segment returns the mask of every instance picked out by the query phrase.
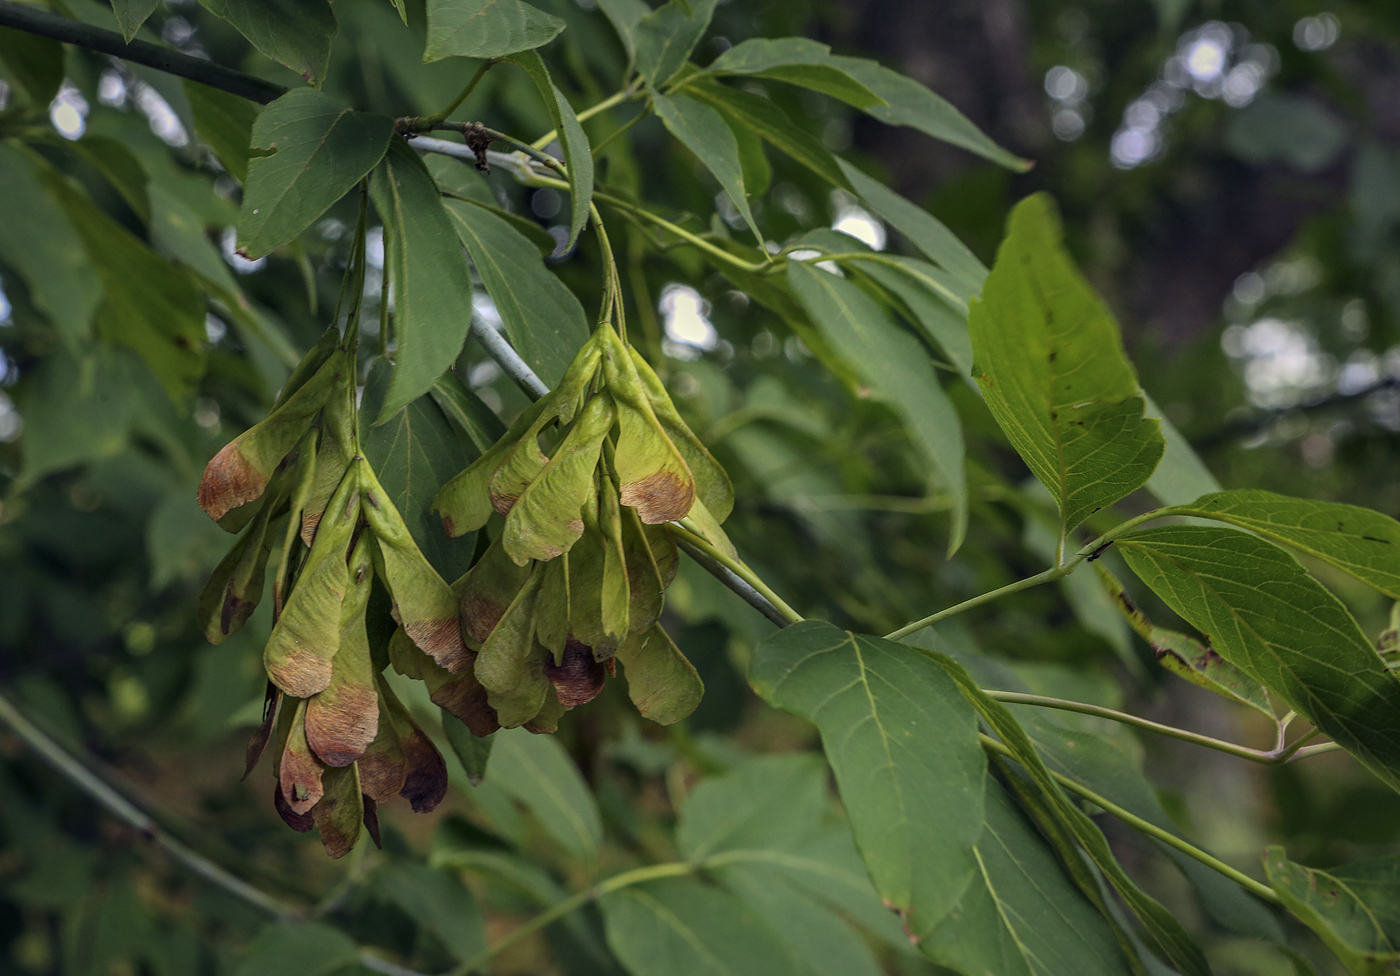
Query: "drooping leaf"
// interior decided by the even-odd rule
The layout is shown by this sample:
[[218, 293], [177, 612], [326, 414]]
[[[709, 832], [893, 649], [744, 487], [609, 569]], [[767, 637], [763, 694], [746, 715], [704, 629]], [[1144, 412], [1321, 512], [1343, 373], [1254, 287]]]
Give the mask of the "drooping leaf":
[[1261, 490], [1237, 490], [1210, 494], [1172, 508], [1171, 514], [1191, 515], [1233, 524], [1315, 557], [1370, 585], [1393, 599], [1400, 599], [1400, 523], [1377, 511], [1347, 504], [1299, 499]]
[[353, 764], [343, 767], [328, 767], [323, 774], [324, 794], [311, 811], [327, 854], [335, 859], [345, 856], [357, 843], [364, 821], [364, 800], [357, 765]]
[[584, 862], [596, 861], [602, 842], [602, 826], [595, 799], [573, 761], [554, 737], [533, 735], [523, 729], [501, 730], [495, 734], [492, 761], [486, 772], [486, 781], [498, 785], [527, 808], [556, 842], [573, 856]]
[[647, 13], [637, 21], [635, 29], [635, 49], [637, 69], [652, 88], [658, 90], [679, 71], [708, 27], [718, 0], [670, 0], [661, 6]]
[[613, 26], [629, 58], [635, 54], [636, 44], [636, 29], [641, 19], [649, 13], [650, 9], [643, 0], [599, 0], [598, 5]]
[[314, 87], [319, 87], [326, 76], [332, 41], [338, 30], [330, 0], [200, 0], [201, 4], [218, 16], [228, 21], [263, 54], [300, 74]]
[[487, 947], [485, 927], [480, 908], [470, 889], [454, 874], [432, 868], [420, 862], [404, 859], [395, 859], [374, 873], [374, 886], [402, 908], [406, 915], [438, 937], [456, 959], [463, 961], [473, 958]]
[[260, 112], [255, 103], [212, 87], [186, 80], [182, 83], [194, 117], [196, 134], [229, 173], [241, 184], [246, 184], [249, 160], [254, 154], [261, 155], [263, 151], [253, 149], [252, 131]]
[[742, 129], [753, 133], [839, 188], [852, 189], [835, 156], [823, 146], [819, 140], [801, 128], [775, 103], [770, 99], [724, 85], [704, 76], [687, 79], [681, 90], [688, 96], [712, 106], [721, 112], [736, 130]]
[[652, 97], [656, 112], [669, 132], [696, 156], [716, 179], [739, 213], [759, 240], [763, 239], [754, 219], [748, 200], [739, 153], [739, 146], [724, 119], [715, 108], [681, 94], [667, 96], [657, 94]]
[[236, 976], [326, 976], [345, 966], [355, 964], [359, 958], [358, 948], [350, 938], [336, 928], [313, 922], [275, 922], [265, 927], [248, 946], [235, 971]]
[[1270, 689], [1394, 788], [1400, 789], [1400, 728], [1393, 719], [1400, 707], [1400, 687], [1344, 605], [1311, 577], [1290, 555], [1270, 542], [1244, 532], [1208, 526], [1172, 526], [1137, 532], [1116, 544], [1131, 569], [1178, 614], [1207, 636], [1214, 651]]
[[506, 428], [480, 397], [466, 389], [454, 371], [443, 375], [434, 384], [430, 391], [434, 400], [447, 418], [477, 452], [484, 455], [506, 432]]
[[678, 851], [685, 859], [694, 862], [730, 850], [785, 848], [818, 830], [827, 813], [828, 801], [827, 768], [820, 756], [810, 753], [755, 757], [720, 775], [707, 778], [694, 788], [687, 798], [678, 820], [676, 839]]
[[289, 243], [365, 177], [383, 157], [394, 131], [391, 118], [352, 111], [327, 94], [299, 87], [271, 103], [259, 113], [251, 131], [251, 147], [266, 153], [248, 160], [245, 190], [238, 218], [238, 243], [254, 259]]
[[[535, 640], [536, 623], [543, 572], [533, 563], [527, 570], [529, 574], [523, 581], [483, 642], [475, 663], [475, 675], [488, 692], [488, 700], [497, 713], [497, 720], [504, 728], [516, 728], [530, 722], [544, 705], [551, 686], [544, 673], [545, 653]], [[502, 556], [505, 550], [497, 548], [496, 552]]]
[[897, 255], [887, 255], [884, 260], [852, 262], [852, 268], [875, 282], [902, 304], [910, 319], [928, 339], [938, 347], [962, 376], [972, 381], [973, 358], [966, 311], [967, 301], [974, 293], [959, 281], [928, 262]]
[[690, 879], [674, 878], [632, 886], [604, 896], [600, 901], [605, 921], [608, 944], [631, 976], [801, 976], [795, 961], [758, 916], [731, 894]]
[[973, 847], [982, 830], [985, 759], [976, 739], [976, 718], [946, 674], [937, 666], [894, 642], [854, 635], [822, 622], [807, 621], [778, 632], [759, 644], [750, 673], [751, 683], [769, 703], [807, 718], [818, 726], [863, 858], [881, 896], [907, 915], [910, 932], [922, 936], [948, 913], [977, 870]]
[[564, 21], [520, 0], [429, 0], [427, 7], [427, 43], [422, 60], [429, 62], [452, 56], [492, 58], [540, 47], [549, 42], [565, 28]]
[[940, 385], [926, 352], [913, 337], [899, 329], [873, 299], [848, 281], [800, 262], [789, 262], [787, 276], [794, 293], [836, 353], [859, 373], [876, 397], [890, 405], [906, 424], [918, 449], [953, 500], [949, 552], [956, 551], [965, 535], [968, 519], [963, 436], [958, 416]]
[[711, 73], [745, 75], [775, 79], [826, 94], [864, 110], [888, 103], [832, 59], [827, 46], [805, 38], [790, 37], [773, 39], [755, 38], [744, 41], [720, 55], [706, 70]]
[[1158, 422], [1144, 418], [1145, 402], [1113, 317], [1076, 270], [1063, 249], [1059, 221], [1048, 195], [1035, 195], [1024, 200], [1013, 210], [995, 267], [985, 283], [981, 299], [970, 304], [969, 318], [977, 379], [989, 407], [1017, 451], [1059, 504], [1063, 531], [1069, 531], [1093, 513], [1144, 485], [1162, 456], [1164, 445]]
[[1270, 883], [1290, 912], [1310, 927], [1355, 976], [1381, 976], [1395, 972], [1400, 963], [1400, 858], [1392, 856], [1352, 864], [1330, 870], [1310, 869], [1288, 860], [1282, 847], [1269, 847], [1263, 862]]
[[449, 713], [443, 715], [442, 721], [444, 732], [453, 751], [472, 785], [479, 785], [483, 780], [487, 770], [489, 759], [495, 739], [494, 734], [490, 736], [478, 736], [472, 733], [464, 723], [455, 716]]
[[126, 41], [130, 42], [142, 25], [160, 4], [160, 0], [113, 0], [112, 11], [117, 21], [119, 29]]
[[650, 628], [625, 639], [617, 651], [617, 658], [622, 664], [630, 698], [643, 716], [662, 725], [672, 724], [688, 716], [698, 705], [703, 694], [703, 684], [695, 668], [681, 652], [659, 624], [653, 624]]
[[470, 274], [462, 248], [443, 207], [437, 186], [418, 155], [405, 142], [395, 140], [374, 176], [370, 191], [385, 228], [386, 267], [390, 268], [396, 303], [392, 330], [397, 347], [395, 365], [376, 423], [382, 423], [426, 391], [457, 358], [469, 328], [472, 305]]
[[570, 188], [570, 229], [565, 251], [573, 248], [588, 219], [594, 184], [594, 162], [590, 144], [573, 108], [552, 80], [548, 71], [538, 53], [530, 51], [512, 55], [504, 59], [524, 69], [532, 80], [550, 116], [562, 147]]
[[467, 201], [449, 200], [444, 203], [455, 228], [496, 307], [511, 343], [547, 386], [556, 386], [571, 360], [588, 337], [588, 325], [582, 306], [571, 290], [545, 266], [536, 248], [519, 232], [492, 211]]

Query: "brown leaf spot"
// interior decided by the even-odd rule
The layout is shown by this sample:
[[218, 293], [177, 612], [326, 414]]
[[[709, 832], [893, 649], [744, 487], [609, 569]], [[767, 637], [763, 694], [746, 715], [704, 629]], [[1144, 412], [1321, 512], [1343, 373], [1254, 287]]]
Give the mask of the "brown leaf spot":
[[503, 615], [507, 606], [486, 599], [474, 591], [468, 591], [463, 597], [461, 603], [461, 616], [462, 628], [470, 639], [478, 643], [484, 643]]
[[489, 703], [486, 690], [468, 671], [457, 680], [445, 683], [431, 693], [431, 700], [440, 707], [462, 721], [473, 735], [484, 738], [500, 728], [496, 711]]
[[414, 728], [412, 734], [401, 737], [407, 768], [407, 777], [399, 794], [409, 800], [412, 810], [419, 813], [430, 812], [439, 804], [445, 795], [447, 787], [447, 770], [442, 756], [421, 731]]
[[437, 620], [421, 619], [404, 624], [404, 630], [417, 646], [432, 657], [440, 666], [451, 672], [459, 672], [471, 664], [471, 655], [462, 638], [460, 620], [455, 617]]
[[594, 659], [592, 648], [572, 638], [567, 641], [561, 664], [555, 665], [551, 657], [545, 664], [545, 673], [554, 686], [559, 702], [567, 708], [588, 703], [602, 691], [605, 680], [605, 667]]
[[404, 787], [407, 775], [407, 767], [402, 757], [395, 757], [383, 752], [365, 753], [358, 761], [362, 789], [366, 797], [378, 802], [387, 802], [398, 796]]
[[313, 755], [284, 751], [279, 772], [280, 793], [290, 810], [297, 815], [305, 814], [318, 803], [324, 793], [322, 782], [322, 766]]
[[302, 515], [302, 523], [300, 533], [303, 542], [308, 548], [313, 544], [317, 529], [322, 518], [322, 513], [312, 512], [307, 512]]
[[221, 632], [226, 636], [248, 619], [256, 608], [257, 604], [252, 601], [248, 601], [230, 592], [226, 594], [221, 612], [220, 623]]
[[494, 510], [499, 514], [503, 516], [507, 515], [519, 497], [519, 495], [501, 494], [494, 492], [489, 492], [490, 501]]
[[450, 538], [456, 538], [455, 525], [453, 519], [447, 515], [441, 516], [445, 534]]
[[328, 688], [332, 675], [332, 662], [327, 659], [305, 648], [296, 650], [283, 661], [268, 668], [269, 677], [285, 693], [298, 698], [309, 698]]
[[267, 484], [267, 477], [243, 457], [237, 441], [227, 444], [208, 464], [197, 490], [198, 503], [214, 521], [219, 519], [232, 509], [260, 497]]
[[347, 767], [362, 756], [377, 734], [379, 717], [377, 693], [370, 687], [344, 687], [339, 690], [333, 703], [325, 693], [312, 697], [307, 707], [305, 729], [308, 743], [317, 756], [330, 767]]
[[656, 471], [641, 480], [621, 485], [620, 500], [622, 504], [636, 509], [641, 520], [648, 524], [660, 524], [680, 519], [689, 513], [694, 499], [694, 484], [683, 480], [670, 471]]

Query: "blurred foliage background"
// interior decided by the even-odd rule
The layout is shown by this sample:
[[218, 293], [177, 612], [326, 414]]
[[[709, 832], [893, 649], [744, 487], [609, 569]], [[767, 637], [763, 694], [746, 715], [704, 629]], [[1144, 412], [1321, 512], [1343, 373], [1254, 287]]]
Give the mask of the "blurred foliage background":
[[[1388, 2], [1017, 0], [746, 0], [721, 4], [699, 62], [750, 36], [804, 35], [899, 68], [944, 95], [1001, 144], [1037, 163], [1019, 176], [907, 130], [887, 129], [826, 98], [769, 86], [814, 134], [932, 210], [990, 264], [1011, 203], [1041, 188], [1060, 201], [1073, 253], [1116, 311], [1144, 384], [1224, 483], [1400, 511], [1400, 9]], [[57, 740], [88, 758], [194, 848], [268, 889], [313, 904], [358, 938], [436, 972], [466, 951], [414, 905], [425, 858], [448, 864], [463, 851], [511, 856], [521, 876], [495, 885], [446, 874], [440, 902], [478, 898], [492, 941], [534, 910], [529, 892], [577, 882], [579, 865], [503, 769], [474, 789], [455, 771], [450, 799], [430, 817], [385, 810], [385, 849], [330, 863], [314, 840], [288, 833], [272, 812], [265, 770], [239, 783], [244, 743], [261, 710], [265, 612], [220, 648], [204, 644], [194, 620], [193, 598], [228, 540], [194, 505], [194, 484], [208, 456], [261, 415], [286, 374], [285, 349], [305, 350], [321, 332], [340, 283], [353, 200], [292, 252], [249, 263], [231, 251], [237, 186], [196, 142], [183, 89], [157, 74], [68, 47], [48, 113], [53, 163], [80, 181], [107, 212], [230, 296], [208, 309], [206, 367], [184, 410], [124, 359], [92, 377], [62, 351], [55, 309], [96, 300], [81, 275], [30, 291], [27, 268], [0, 267], [0, 686]], [[727, 529], [749, 561], [798, 611], [875, 634], [1043, 567], [1037, 509], [1006, 489], [1025, 474], [971, 390], [951, 387], [970, 433], [975, 515], [968, 545], [945, 561], [944, 499], [927, 496], [896, 417], [826, 372], [795, 333], [681, 247], [642, 261], [623, 234], [625, 288], [687, 418], [733, 475], [739, 500]], [[0, 973], [176, 974], [229, 971], [261, 916], [191, 876], [36, 761], [15, 738], [0, 736]], [[608, 841], [603, 862], [620, 866], [669, 857], [669, 826], [694, 781], [751, 753], [812, 748], [806, 725], [762, 707], [742, 680], [750, 648], [772, 626], [689, 562], [671, 593], [666, 624], [708, 685], [702, 708], [678, 729], [645, 727], [610, 688], [599, 702], [570, 716], [557, 737], [597, 796]], [[1136, 745], [1176, 821], [1228, 862], [1253, 871], [1267, 842], [1317, 867], [1396, 851], [1400, 800], [1341, 754], [1271, 770], [1157, 739]], [[1103, 602], [1055, 587], [1021, 594], [939, 633], [946, 644], [1005, 658], [1033, 690], [1118, 707], [1251, 745], [1270, 746], [1248, 716], [1159, 671]], [[421, 66], [421, 3], [404, 30], [389, 2], [342, 2], [327, 90], [358, 108], [399, 116], [431, 113], [452, 99], [473, 67], [455, 59]], [[1121, 859], [1200, 934], [1220, 974], [1290, 973], [1285, 954], [1205, 917], [1153, 847], [1106, 822]], [[778, 242], [829, 226], [886, 247], [881, 222], [776, 154], [755, 213]], [[715, 188], [651, 118], [633, 130], [636, 153], [603, 150], [603, 179], [708, 220]], [[540, 2], [571, 25], [546, 54], [578, 108], [615, 91], [625, 56], [589, 0]], [[195, 3], [165, 0], [146, 28], [166, 43], [279, 81], [295, 81]], [[496, 961], [499, 972], [611, 972], [588, 919], [523, 943]], [[551, 127], [522, 74], [491, 72], [467, 106], [492, 127], [530, 139]], [[25, 109], [26, 39], [0, 30], [0, 127]], [[554, 190], [525, 191], [498, 173], [489, 188], [556, 239], [568, 219]], [[457, 371], [507, 419], [526, 401], [470, 342]], [[18, 240], [50, 218], [34, 200], [0, 190], [0, 235]], [[588, 240], [553, 267], [589, 304], [599, 259]], [[1388, 609], [1357, 585], [1321, 573], [1375, 633]], [[80, 418], [45, 406], [78, 388], [89, 391]], [[437, 158], [434, 172], [465, 185], [482, 179], [461, 164]], [[88, 0], [68, 0], [76, 16], [110, 25], [111, 12]], [[928, 964], [888, 950], [890, 971], [928, 972]], [[591, 124], [595, 146], [625, 114]], [[67, 241], [34, 258], [61, 266]]]

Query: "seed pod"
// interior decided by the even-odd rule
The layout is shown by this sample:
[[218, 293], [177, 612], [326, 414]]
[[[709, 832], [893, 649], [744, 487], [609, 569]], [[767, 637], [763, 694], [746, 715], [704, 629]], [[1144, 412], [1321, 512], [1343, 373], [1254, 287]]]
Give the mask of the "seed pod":
[[663, 580], [657, 560], [653, 552], [646, 530], [665, 532], [661, 527], [644, 527], [634, 509], [628, 508], [621, 511], [622, 542], [629, 590], [628, 632], [634, 633], [647, 629], [660, 617], [664, 604], [664, 593], [668, 580]]
[[583, 532], [582, 510], [589, 495], [596, 490], [594, 474], [599, 462], [603, 442], [613, 425], [615, 414], [611, 398], [605, 393], [599, 393], [589, 399], [573, 426], [542, 470], [524, 490], [507, 515], [502, 540], [507, 553], [521, 566], [532, 560], [550, 560], [568, 551]]
[[553, 686], [556, 700], [565, 709], [588, 703], [602, 691], [606, 676], [605, 666], [595, 660], [592, 649], [578, 640], [570, 640], [566, 645], [561, 662], [556, 665], [552, 660], [545, 663], [545, 674]]
[[732, 485], [727, 473], [683, 420], [659, 377], [635, 348], [628, 347], [631, 358], [657, 420], [685, 461], [694, 479], [696, 494], [720, 523], [732, 512], [734, 497]]
[[642, 530], [654, 559], [663, 589], [669, 588], [676, 576], [679, 565], [679, 553], [672, 532], [664, 525], [642, 525]]
[[327, 688], [309, 699], [306, 714], [306, 733], [308, 744], [320, 759], [330, 767], [344, 767], [359, 759], [376, 736], [379, 722], [378, 699], [365, 624], [365, 618], [373, 577], [367, 536], [362, 534], [349, 563], [350, 586], [341, 605], [341, 629], [338, 649], [332, 661], [332, 678]]
[[363, 822], [364, 812], [359, 774], [355, 764], [344, 767], [327, 769], [324, 776], [324, 795], [311, 811], [320, 834], [322, 843], [329, 855], [337, 859], [350, 852], [358, 840]]
[[245, 772], [242, 779], [246, 780], [260, 760], [271, 738], [274, 728], [274, 721], [277, 715], [282, 698], [282, 694], [270, 680], [266, 685], [262, 719], [258, 728], [251, 737], [245, 753]]
[[484, 643], [475, 663], [475, 675], [487, 690], [489, 702], [496, 711], [501, 726], [513, 729], [534, 717], [543, 703], [549, 684], [544, 675], [543, 664], [547, 652], [535, 640], [535, 617], [543, 574], [536, 565], [531, 574]]
[[286, 589], [291, 583], [290, 573], [293, 565], [293, 557], [302, 555], [305, 547], [297, 544], [301, 537], [300, 533], [310, 494], [313, 489], [318, 468], [317, 448], [320, 442], [320, 431], [313, 428], [302, 443], [297, 462], [297, 482], [289, 500], [287, 522], [283, 536], [273, 589], [274, 605], [274, 621], [280, 618], [285, 604]]
[[389, 659], [395, 670], [404, 675], [424, 682], [434, 703], [460, 720], [477, 736], [484, 737], [500, 728], [495, 709], [490, 705], [487, 691], [476, 677], [471, 667], [457, 673], [451, 673], [442, 668], [415, 645], [400, 628], [394, 632], [389, 643]]
[[552, 734], [557, 732], [560, 720], [568, 708], [559, 701], [551, 685], [543, 703], [534, 718], [522, 725], [526, 730], [534, 734]]
[[304, 815], [317, 804], [324, 794], [323, 777], [325, 767], [312, 752], [307, 742], [304, 725], [306, 701], [299, 701], [293, 713], [289, 730], [279, 762], [278, 773], [281, 794], [288, 808], [297, 815]]
[[356, 380], [352, 362], [347, 359], [344, 368], [340, 369], [327, 396], [320, 420], [314, 476], [301, 508], [301, 523], [299, 529], [302, 540], [308, 548], [313, 544], [318, 524], [339, 482], [339, 473], [348, 468], [355, 458], [357, 413], [355, 400]]
[[470, 666], [470, 653], [462, 640], [458, 598], [423, 556], [402, 518], [368, 465], [361, 465], [364, 488], [364, 510], [374, 536], [385, 583], [393, 599], [394, 616], [414, 642], [447, 670], [457, 672]]
[[549, 651], [555, 664], [561, 663], [570, 632], [570, 611], [571, 601], [569, 575], [569, 562], [567, 558], [558, 558], [542, 564], [539, 571], [543, 573], [539, 603], [536, 615], [536, 641]]
[[412, 810], [419, 813], [430, 812], [439, 804], [445, 795], [448, 783], [446, 765], [437, 749], [417, 725], [403, 706], [385, 684], [381, 686], [385, 693], [382, 700], [387, 707], [388, 717], [398, 734], [406, 769], [406, 776], [400, 795], [409, 800]]
[[461, 584], [460, 615], [462, 631], [467, 638], [479, 644], [486, 640], [529, 576], [531, 567], [520, 567], [507, 555], [498, 536], [464, 577]]
[[612, 656], [618, 645], [629, 633], [631, 596], [622, 531], [622, 513], [617, 490], [607, 476], [600, 478], [598, 526], [604, 540], [601, 589], [599, 611], [603, 639], [592, 645], [595, 655], [601, 659]]
[[627, 348], [607, 324], [597, 330], [604, 353], [604, 369], [608, 390], [615, 402], [618, 416], [618, 433], [614, 464], [619, 481], [622, 504], [635, 508], [644, 523], [656, 524], [677, 520], [688, 513], [695, 496], [694, 480], [684, 460], [659, 423]]
[[390, 716], [385, 697], [393, 695], [381, 676], [375, 675], [375, 682], [378, 695], [380, 719], [376, 736], [357, 762], [359, 768], [362, 792], [377, 803], [389, 802], [402, 792], [407, 776], [407, 765], [397, 729]]
[[198, 599], [197, 614], [203, 623], [204, 635], [212, 644], [219, 644], [231, 634], [237, 632], [256, 609], [264, 589], [265, 567], [271, 552], [268, 544], [269, 526], [273, 518], [286, 509], [288, 471], [282, 471], [273, 476], [270, 489], [247, 529], [237, 540], [209, 577]]
[[316, 343], [293, 369], [285, 382], [274, 403], [274, 409], [283, 405], [313, 377], [338, 348], [342, 337], [338, 326], [332, 324], [323, 333]]
[[738, 556], [737, 551], [732, 542], [703, 502], [697, 499], [687, 518], [687, 523], [691, 526], [708, 542], [716, 548], [737, 560]]
[[654, 625], [646, 631], [629, 637], [618, 652], [617, 658], [622, 663], [630, 698], [643, 716], [662, 725], [672, 724], [686, 717], [696, 708], [703, 694], [703, 684], [696, 670], [659, 625]]
[[327, 509], [325, 519], [284, 611], [274, 627], [263, 655], [268, 676], [285, 692], [304, 699], [325, 689], [332, 679], [332, 660], [339, 646], [341, 623], [341, 603], [350, 584], [346, 553], [358, 520], [360, 507], [358, 481], [359, 465], [354, 464], [345, 473]]
[[323, 405], [334, 381], [344, 369], [344, 354], [332, 354], [307, 381], [262, 421], [225, 446], [207, 465], [197, 493], [198, 503], [214, 520], [220, 520], [229, 511], [261, 496], [272, 473], [302, 437]]
[[469, 466], [442, 486], [434, 498], [433, 510], [441, 516], [446, 534], [454, 538], [483, 527], [494, 510], [489, 493], [490, 480], [513, 446], [520, 441], [551, 402], [547, 398], [536, 402], [526, 409], [501, 439]]

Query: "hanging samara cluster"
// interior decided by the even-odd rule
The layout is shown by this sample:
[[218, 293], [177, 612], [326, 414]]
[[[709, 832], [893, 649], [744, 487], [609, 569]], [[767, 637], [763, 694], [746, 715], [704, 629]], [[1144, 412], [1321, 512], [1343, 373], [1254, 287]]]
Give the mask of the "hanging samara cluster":
[[433, 809], [446, 792], [446, 768], [440, 754], [391, 689], [371, 644], [366, 619], [375, 578], [389, 594], [395, 628], [386, 658], [401, 675], [424, 681], [432, 700], [481, 737], [507, 726], [552, 733], [564, 710], [592, 699], [621, 660], [632, 699], [643, 715], [664, 725], [682, 719], [698, 704], [703, 688], [694, 669], [656, 622], [677, 565], [676, 545], [664, 523], [687, 517], [694, 532], [732, 554], [719, 524], [733, 505], [727, 476], [680, 418], [655, 373], [608, 325], [602, 325], [578, 354], [558, 389], [529, 408], [499, 443], [442, 488], [434, 504], [450, 536], [484, 527], [493, 511], [505, 516], [505, 528], [466, 575], [449, 586], [425, 558], [358, 447], [355, 354], [331, 328], [292, 374], [268, 417], [226, 446], [209, 463], [199, 489], [199, 505], [226, 530], [242, 534], [204, 588], [198, 608], [209, 640], [217, 644], [244, 624], [261, 599], [270, 555], [279, 552], [272, 587], [274, 625], [263, 656], [269, 680], [263, 725], [248, 748], [249, 771], [273, 742], [276, 807], [286, 823], [301, 831], [316, 826], [333, 857], [352, 849], [363, 823], [378, 842], [376, 805], [401, 794], [417, 812]]

